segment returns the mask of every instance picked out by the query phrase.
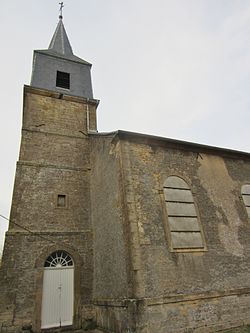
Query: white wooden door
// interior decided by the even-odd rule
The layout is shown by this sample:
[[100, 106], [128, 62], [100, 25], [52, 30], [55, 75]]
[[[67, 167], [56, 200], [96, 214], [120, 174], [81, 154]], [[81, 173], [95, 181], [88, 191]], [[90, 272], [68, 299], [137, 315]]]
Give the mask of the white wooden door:
[[73, 314], [74, 292], [74, 267], [45, 267], [44, 270], [43, 287], [42, 306], [41, 327], [42, 329], [72, 325], [73, 323]]

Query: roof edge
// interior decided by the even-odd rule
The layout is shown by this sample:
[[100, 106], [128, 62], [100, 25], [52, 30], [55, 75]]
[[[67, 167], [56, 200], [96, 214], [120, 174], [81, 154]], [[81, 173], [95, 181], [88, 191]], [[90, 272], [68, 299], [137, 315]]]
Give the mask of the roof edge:
[[70, 59], [70, 57], [66, 55], [60, 54], [59, 53], [57, 54], [53, 51], [45, 49], [38, 49], [40, 50], [35, 50], [32, 52], [37, 53], [52, 57], [59, 59], [61, 59], [76, 63], [78, 63], [92, 67], [92, 64], [74, 55], [71, 55], [71, 57], [77, 58], [75, 59]]
[[175, 148], [192, 151], [196, 152], [219, 153], [223, 155], [228, 155], [232, 156], [235, 155], [248, 158], [250, 159], [250, 153], [242, 151], [234, 150], [232, 149], [219, 147], [185, 141], [157, 136], [152, 135], [133, 132], [122, 130], [117, 130], [116, 135], [122, 140], [128, 140], [139, 141], [143, 143], [149, 144], [155, 144], [160, 142], [164, 145], [170, 145]]

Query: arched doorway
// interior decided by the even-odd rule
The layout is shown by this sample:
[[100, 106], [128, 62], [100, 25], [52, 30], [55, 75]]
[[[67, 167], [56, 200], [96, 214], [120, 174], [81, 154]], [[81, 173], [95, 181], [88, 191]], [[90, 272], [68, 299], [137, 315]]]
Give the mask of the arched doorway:
[[74, 263], [72, 258], [66, 251], [58, 250], [49, 255], [44, 263], [43, 286], [42, 303], [41, 326], [42, 329], [74, 325], [73, 324], [74, 300]]

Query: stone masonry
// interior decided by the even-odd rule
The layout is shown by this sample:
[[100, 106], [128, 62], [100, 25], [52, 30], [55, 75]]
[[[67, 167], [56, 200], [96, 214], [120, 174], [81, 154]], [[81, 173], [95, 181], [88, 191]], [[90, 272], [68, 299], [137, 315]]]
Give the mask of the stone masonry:
[[[22, 135], [19, 159], [17, 163], [9, 229], [6, 235], [2, 264], [0, 268], [0, 333], [38, 333], [42, 331], [57, 332], [68, 330], [80, 332], [96, 328], [108, 333], [193, 333], [226, 332], [229, 328], [247, 333], [250, 323], [250, 154], [158, 137], [121, 131], [106, 133], [97, 133], [96, 112], [99, 101], [93, 98], [90, 70], [92, 65], [74, 55], [61, 16], [48, 50], [35, 50], [31, 86], [24, 86]], [[61, 261], [52, 266], [53, 253], [63, 253], [69, 256], [68, 266]], [[53, 277], [60, 275], [60, 279], [54, 284]], [[62, 314], [69, 303], [66, 315]], [[47, 313], [44, 320], [41, 313]], [[64, 274], [68, 270], [72, 275]], [[46, 303], [50, 296], [52, 300]]]
[[[95, 113], [97, 102], [93, 100], [87, 102], [82, 98], [68, 96], [64, 98], [61, 94], [32, 88], [24, 87], [24, 113], [20, 156], [17, 166], [9, 229], [6, 238], [3, 256], [2, 275], [5, 282], [4, 294], [0, 302], [2, 306], [0, 314], [0, 321], [6, 326], [21, 327], [32, 323], [33, 330], [40, 330], [40, 321], [43, 268], [45, 259], [53, 250], [62, 249], [67, 250], [78, 264], [75, 270], [75, 317], [74, 324], [76, 328], [81, 327], [84, 320], [91, 316], [91, 307], [93, 276], [93, 233], [90, 220], [90, 177], [89, 140], [86, 136], [87, 129], [86, 112], [87, 107], [90, 115], [90, 125], [95, 128]], [[62, 194], [66, 196], [66, 207], [57, 207], [57, 194]]]
[[[249, 154], [219, 149], [120, 131], [105, 138], [95, 135], [92, 151], [93, 158], [91, 167], [93, 178], [91, 193], [93, 226], [95, 231], [94, 255], [95, 267], [95, 280], [94, 299], [97, 309], [97, 319], [100, 326], [113, 332], [126, 332], [125, 327], [135, 332], [213, 332], [250, 323], [250, 249], [249, 244], [250, 230], [249, 219], [241, 195], [241, 186], [250, 182], [250, 158]], [[199, 212], [200, 221], [203, 228], [206, 246], [204, 251], [191, 251], [173, 252], [170, 248], [166, 209], [163, 194], [163, 181], [170, 175], [177, 175], [185, 179], [191, 187]], [[96, 191], [97, 183], [102, 190]], [[105, 261], [105, 266], [100, 264], [101, 259]]]

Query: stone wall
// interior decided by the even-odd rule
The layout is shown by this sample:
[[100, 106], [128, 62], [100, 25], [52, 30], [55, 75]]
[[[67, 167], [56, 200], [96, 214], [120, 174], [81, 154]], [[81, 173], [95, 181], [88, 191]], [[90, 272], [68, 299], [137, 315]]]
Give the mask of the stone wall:
[[147, 303], [147, 310], [144, 314], [144, 319], [146, 323], [146, 332], [156, 332], [163, 333], [167, 332], [172, 333], [187, 333], [192, 332], [196, 333], [221, 332], [227, 329], [235, 327], [241, 327], [250, 323], [250, 310], [249, 306], [250, 298], [250, 293], [249, 289], [244, 291], [235, 291], [224, 293], [213, 292], [205, 294], [182, 296], [178, 296], [160, 299], [150, 299]]
[[128, 297], [129, 291], [129, 286], [128, 267], [129, 263], [128, 252], [126, 241], [127, 233], [127, 229], [124, 211], [124, 201], [122, 185], [122, 176], [120, 166], [120, 152], [119, 145], [112, 144], [112, 135], [105, 137], [92, 136], [91, 163], [91, 214], [94, 231], [94, 268], [95, 272], [94, 285], [94, 299], [122, 299]]
[[[214, 332], [216, 327], [222, 329], [241, 323], [248, 322], [250, 304], [249, 300], [250, 282], [250, 226], [245, 207], [241, 197], [241, 186], [250, 182], [250, 155], [217, 150], [206, 149], [205, 147], [171, 142], [142, 136], [125, 135], [121, 134], [124, 155], [129, 156], [130, 172], [125, 174], [132, 179], [140, 244], [141, 267], [143, 272], [141, 280], [145, 288], [145, 293], [142, 298], [148, 300], [144, 316], [147, 327], [147, 332], [184, 332], [189, 326], [193, 330], [201, 326], [200, 332]], [[189, 184], [198, 208], [199, 216], [205, 239], [205, 248], [200, 251], [187, 250], [183, 251], [173, 251], [169, 241], [170, 237], [163, 191], [163, 183], [167, 177], [173, 175], [180, 177]], [[175, 303], [160, 302], [161, 298], [167, 299], [171, 297], [184, 297], [185, 301]], [[190, 302], [188, 297], [198, 297], [195, 302]], [[212, 292], [218, 292], [212, 299], [208, 295]], [[150, 304], [149, 300], [157, 299]], [[230, 307], [235, 310], [229, 312]]]
[[[245, 208], [240, 195], [242, 185], [250, 182], [250, 159], [248, 155], [207, 148], [161, 141], [152, 137], [132, 135], [119, 132], [113, 137], [96, 136], [92, 150], [92, 188], [91, 192], [92, 216], [95, 233], [94, 255], [95, 259], [95, 301], [98, 325], [111, 332], [123, 333], [132, 332], [150, 333], [215, 332], [249, 324], [250, 292], [249, 273], [249, 223]], [[163, 181], [170, 175], [179, 176], [189, 184], [196, 204], [205, 242], [204, 249], [198, 250], [173, 251], [170, 245], [167, 223], [167, 215], [163, 192]], [[128, 294], [118, 292], [123, 290], [121, 272], [127, 263]], [[112, 240], [118, 235], [118, 242]]]
[[[74, 328], [81, 328], [85, 319], [97, 319], [98, 325], [113, 333], [154, 333], [215, 332], [250, 323], [250, 223], [241, 195], [242, 184], [250, 184], [250, 158], [248, 154], [119, 131], [115, 133], [87, 135], [88, 129], [96, 130], [96, 111], [97, 101], [67, 96], [44, 90], [26, 87], [24, 95], [24, 112], [20, 158], [17, 165], [9, 231], [6, 236], [0, 279], [3, 291], [0, 300], [0, 327], [2, 331], [14, 332], [24, 326], [31, 325], [35, 332], [40, 332], [44, 262], [53, 251], [64, 250], [72, 256], [75, 265], [74, 286]], [[173, 249], [163, 188], [164, 181], [170, 176], [179, 177], [187, 183], [194, 198], [204, 244], [202, 248]], [[58, 203], [58, 195], [64, 196], [65, 203], [62, 208]]]
[[[43, 279], [43, 270], [44, 262], [48, 255], [54, 251], [60, 249], [67, 251], [72, 256], [75, 266], [75, 326], [80, 328], [85, 316], [85, 308], [88, 309], [92, 300], [92, 285], [93, 273], [92, 262], [93, 258], [92, 239], [92, 233], [88, 232], [51, 232], [36, 233], [32, 235], [22, 232], [9, 232], [6, 238], [3, 269], [6, 277], [5, 289], [6, 293], [1, 310], [1, 314], [4, 326], [13, 326], [20, 328], [26, 325], [32, 325], [34, 331], [39, 331], [41, 324], [41, 310]], [[14, 242], [15, 246], [11, 246]]]
[[[30, 324], [35, 332], [40, 331], [41, 325], [41, 310], [44, 262], [51, 253], [57, 250], [63, 250], [69, 253], [74, 261], [74, 327], [79, 329], [85, 319], [93, 318], [92, 300], [93, 288], [93, 234], [90, 219], [90, 175], [89, 142], [86, 134], [89, 120], [93, 129], [95, 128], [95, 101], [87, 101], [86, 99], [67, 96], [39, 89], [25, 87], [24, 98], [23, 124], [20, 157], [17, 166], [10, 219], [9, 231], [7, 232], [3, 256], [3, 264], [1, 271], [5, 292], [0, 302], [0, 321], [3, 327], [13, 327], [17, 329]], [[62, 208], [58, 204], [58, 195], [65, 195], [65, 204]]]

